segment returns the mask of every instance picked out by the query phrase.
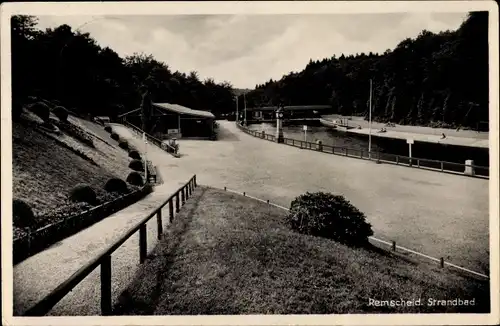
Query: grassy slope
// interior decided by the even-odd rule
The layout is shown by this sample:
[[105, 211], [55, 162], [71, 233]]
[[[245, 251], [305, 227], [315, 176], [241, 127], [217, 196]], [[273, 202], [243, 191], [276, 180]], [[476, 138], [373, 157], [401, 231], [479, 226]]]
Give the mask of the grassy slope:
[[425, 264], [394, 256], [389, 252], [376, 250], [352, 249], [326, 239], [300, 235], [289, 230], [283, 224], [284, 211], [251, 199], [217, 190], [202, 187], [188, 202], [128, 289], [122, 294], [116, 307], [115, 314], [137, 314], [174, 315], [193, 314], [312, 314], [382, 312], [414, 313], [419, 312], [466, 312], [468, 308], [408, 308], [368, 307], [369, 298], [384, 300], [401, 298], [410, 299], [422, 298], [467, 299], [476, 298], [475, 312], [489, 311], [489, 283], [479, 281]]
[[[71, 205], [67, 198], [71, 189], [79, 183], [87, 183], [97, 191], [101, 201], [108, 201], [111, 197], [102, 189], [108, 178], [117, 177], [125, 179], [130, 171], [128, 167], [129, 160], [127, 152], [118, 147], [116, 142], [110, 138], [101, 140], [96, 137], [92, 137], [95, 148], [88, 147], [69, 135], [63, 134], [55, 137], [60, 141], [84, 154], [98, 165], [91, 163], [60, 144], [54, 139], [38, 131], [32, 126], [18, 123], [14, 123], [12, 127], [13, 147], [13, 197], [25, 200], [29, 203], [38, 219], [39, 227], [54, 221], [45, 220], [46, 216], [65, 208], [72, 210], [71, 206], [76, 210], [77, 205]], [[105, 133], [102, 126], [89, 122], [89, 126], [85, 126], [84, 130], [91, 131], [101, 129]]]

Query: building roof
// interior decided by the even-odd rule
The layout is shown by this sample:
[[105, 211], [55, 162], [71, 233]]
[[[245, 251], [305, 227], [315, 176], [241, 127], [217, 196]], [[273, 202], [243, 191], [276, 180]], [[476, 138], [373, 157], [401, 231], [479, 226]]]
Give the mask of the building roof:
[[[286, 111], [315, 110], [323, 110], [331, 108], [331, 106], [327, 105], [305, 105], [303, 106], [285, 106], [284, 109]], [[273, 111], [277, 109], [277, 106], [268, 106], [266, 107], [261, 107], [247, 108], [247, 111]]]
[[128, 115], [132, 113], [140, 110], [140, 108], [136, 109], [135, 109], [127, 112], [117, 116], [120, 118], [124, 116]]
[[200, 117], [207, 118], [215, 119], [215, 117], [211, 112], [198, 110], [194, 110], [177, 104], [163, 103], [153, 103], [151, 104], [157, 108], [166, 110], [180, 114], [182, 114]]

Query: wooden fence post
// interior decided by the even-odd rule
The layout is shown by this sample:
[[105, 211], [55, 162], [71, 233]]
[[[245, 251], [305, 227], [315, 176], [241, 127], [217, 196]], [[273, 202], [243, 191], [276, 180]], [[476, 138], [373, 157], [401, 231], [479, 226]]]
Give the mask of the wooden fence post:
[[101, 314], [104, 316], [109, 316], [112, 314], [112, 310], [111, 275], [111, 255], [106, 255], [103, 259], [101, 263], [100, 277], [101, 283]]
[[157, 213], [157, 239], [160, 240], [161, 240], [163, 232], [162, 217], [162, 208], [160, 208]]
[[189, 198], [189, 190], [187, 186], [184, 186], [185, 198], [186, 202]]
[[392, 241], [392, 250], [395, 251], [396, 251], [396, 242], [394, 241]]
[[147, 233], [146, 224], [144, 224], [140, 226], [139, 233], [139, 244], [140, 258], [140, 262], [141, 264], [145, 261], [147, 253]]
[[444, 259], [442, 256], [440, 259], [440, 267], [443, 268], [444, 268]]
[[180, 209], [180, 205], [179, 194], [178, 192], [176, 195], [176, 213], [179, 213]]
[[173, 201], [172, 197], [169, 201], [169, 222], [172, 223], [174, 218]]
[[195, 187], [197, 186], [197, 182], [196, 175], [194, 175], [193, 179]]
[[184, 205], [186, 200], [185, 197], [184, 188], [182, 188], [181, 191], [181, 197], [182, 205]]

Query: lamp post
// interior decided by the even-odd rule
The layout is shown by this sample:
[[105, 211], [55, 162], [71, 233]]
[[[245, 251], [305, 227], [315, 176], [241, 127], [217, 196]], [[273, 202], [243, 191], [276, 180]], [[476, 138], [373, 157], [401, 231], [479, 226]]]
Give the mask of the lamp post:
[[239, 108], [238, 110], [239, 105], [238, 101], [238, 97], [236, 94], [235, 98], [236, 104], [236, 122], [238, 125], [239, 121]]
[[247, 124], [247, 114], [246, 99], [246, 95], [247, 94], [243, 93], [244, 99], [244, 125], [246, 128]]
[[284, 137], [282, 127], [283, 114], [283, 110], [282, 107], [278, 107], [278, 108], [276, 111], [277, 130], [276, 131], [276, 141], [279, 143], [283, 143], [284, 141]]
[[371, 159], [371, 137], [372, 119], [371, 117], [372, 113], [372, 79], [370, 79], [370, 85], [369, 104], [369, 149], [368, 147], [369, 155], [369, 159]]

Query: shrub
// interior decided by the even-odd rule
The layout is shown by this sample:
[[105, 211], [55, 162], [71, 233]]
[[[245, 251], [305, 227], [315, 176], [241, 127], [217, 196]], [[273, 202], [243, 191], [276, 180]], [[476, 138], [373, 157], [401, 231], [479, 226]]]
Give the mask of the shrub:
[[111, 134], [112, 133], [113, 133], [111, 126], [108, 125], [104, 127], [104, 130]]
[[50, 108], [45, 103], [41, 102], [37, 102], [30, 106], [30, 111], [31, 111], [38, 116], [44, 121], [48, 121], [50, 116]]
[[33, 225], [35, 221], [34, 213], [31, 208], [27, 203], [22, 200], [18, 199], [14, 199], [12, 208], [13, 210], [13, 222], [14, 226], [19, 227], [29, 227]]
[[129, 184], [137, 186], [142, 186], [144, 185], [144, 181], [140, 173], [135, 171], [129, 174], [126, 180]]
[[119, 135], [113, 132], [112, 132], [110, 136], [111, 138], [117, 141], [119, 140]]
[[119, 143], [119, 147], [123, 149], [127, 150], [129, 146], [127, 141], [120, 141]]
[[291, 208], [286, 218], [287, 224], [293, 229], [301, 233], [328, 238], [347, 245], [356, 246], [363, 246], [368, 244], [368, 237], [374, 234], [369, 223], [365, 222], [365, 215], [361, 212], [342, 196], [335, 195], [321, 192], [311, 193], [307, 193], [296, 198], [291, 204]]
[[142, 161], [138, 159], [133, 159], [129, 164], [129, 168], [130, 168], [135, 171], [144, 171], [144, 166]]
[[11, 112], [13, 121], [19, 121], [23, 113], [23, 106], [21, 103], [13, 101], [12, 106], [12, 110]]
[[104, 189], [108, 192], [117, 192], [123, 194], [128, 193], [128, 188], [126, 182], [121, 179], [117, 178], [110, 178], [106, 183], [104, 187]]
[[141, 156], [139, 152], [136, 150], [131, 150], [129, 153], [129, 157], [135, 160], [141, 160]]
[[56, 106], [53, 110], [53, 112], [57, 117], [60, 121], [65, 122], [67, 122], [68, 116], [68, 112], [64, 107], [60, 106]]
[[80, 184], [71, 190], [69, 198], [72, 202], [84, 202], [93, 205], [97, 204], [97, 197], [96, 192], [88, 185], [84, 184]]

